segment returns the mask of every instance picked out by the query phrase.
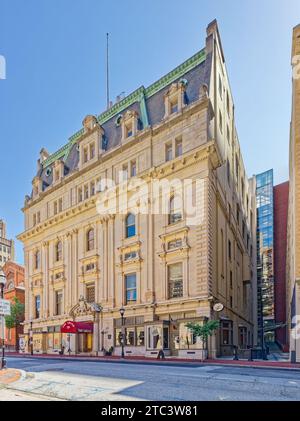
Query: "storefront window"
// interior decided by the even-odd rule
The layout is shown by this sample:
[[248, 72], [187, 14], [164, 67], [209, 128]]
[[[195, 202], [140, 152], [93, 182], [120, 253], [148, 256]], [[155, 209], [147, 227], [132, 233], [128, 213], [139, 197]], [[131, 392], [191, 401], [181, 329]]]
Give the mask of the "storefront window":
[[125, 329], [125, 336], [126, 340], [125, 344], [128, 346], [135, 346], [135, 328], [129, 328]]
[[147, 343], [148, 349], [169, 349], [169, 327], [167, 326], [161, 327], [163, 326], [148, 326], [147, 331], [148, 339]]
[[179, 348], [184, 350], [187, 349], [202, 349], [202, 343], [201, 339], [196, 337], [186, 326], [186, 322], [181, 322], [179, 326]]
[[144, 327], [139, 327], [136, 329], [137, 335], [137, 346], [144, 346], [145, 344], [145, 340]]

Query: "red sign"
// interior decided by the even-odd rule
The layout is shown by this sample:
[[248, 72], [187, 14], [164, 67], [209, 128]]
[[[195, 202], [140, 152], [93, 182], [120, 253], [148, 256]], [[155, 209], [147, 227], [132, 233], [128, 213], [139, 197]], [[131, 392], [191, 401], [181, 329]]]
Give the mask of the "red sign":
[[93, 331], [93, 323], [89, 322], [82, 322], [66, 321], [61, 327], [61, 333], [92, 333]]

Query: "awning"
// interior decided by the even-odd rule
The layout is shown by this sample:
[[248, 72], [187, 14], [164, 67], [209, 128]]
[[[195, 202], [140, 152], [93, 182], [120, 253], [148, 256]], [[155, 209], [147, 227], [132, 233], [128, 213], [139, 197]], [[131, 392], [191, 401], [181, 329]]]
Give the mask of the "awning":
[[93, 323], [91, 322], [82, 322], [66, 321], [61, 327], [61, 333], [92, 333], [93, 331]]

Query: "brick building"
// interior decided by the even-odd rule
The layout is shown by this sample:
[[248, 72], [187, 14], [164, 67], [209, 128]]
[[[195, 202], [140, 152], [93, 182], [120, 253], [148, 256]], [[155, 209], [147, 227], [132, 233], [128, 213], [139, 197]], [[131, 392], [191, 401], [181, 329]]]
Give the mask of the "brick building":
[[[289, 197], [289, 182], [286, 182], [274, 187], [273, 195], [274, 197], [274, 265], [275, 287], [275, 324], [286, 323], [286, 262], [287, 240], [288, 199]], [[275, 338], [277, 343], [282, 347], [284, 351], [288, 351], [287, 327], [283, 327], [276, 330]]]
[[[5, 274], [7, 281], [4, 291], [4, 299], [8, 300], [12, 303], [14, 302], [14, 298], [17, 298], [21, 303], [25, 304], [25, 295], [24, 278], [25, 276], [24, 271], [24, 267], [11, 261], [7, 261], [3, 267], [3, 270]], [[5, 334], [6, 342], [6, 347], [9, 349], [16, 349], [18, 341], [18, 336], [23, 333], [23, 326], [19, 326], [11, 329], [6, 329], [6, 336]]]

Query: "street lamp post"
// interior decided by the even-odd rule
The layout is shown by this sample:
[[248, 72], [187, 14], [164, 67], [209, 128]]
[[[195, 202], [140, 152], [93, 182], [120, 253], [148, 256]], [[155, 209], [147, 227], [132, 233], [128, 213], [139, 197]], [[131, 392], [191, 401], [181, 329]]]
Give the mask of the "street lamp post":
[[125, 358], [124, 347], [125, 338], [124, 327], [124, 318], [125, 310], [123, 306], [120, 310], [120, 313], [122, 322], [122, 326], [121, 343], [122, 350], [121, 357], [124, 358]]
[[[2, 332], [2, 354], [1, 365], [1, 369], [5, 369], [6, 368], [5, 351], [5, 320], [4, 315], [1, 316]], [[0, 279], [1, 297], [2, 301], [4, 298], [4, 288], [6, 284], [6, 277], [2, 269], [0, 269]]]
[[32, 356], [33, 354], [33, 323], [31, 319], [30, 324], [30, 330], [29, 334], [30, 342], [30, 352]]

